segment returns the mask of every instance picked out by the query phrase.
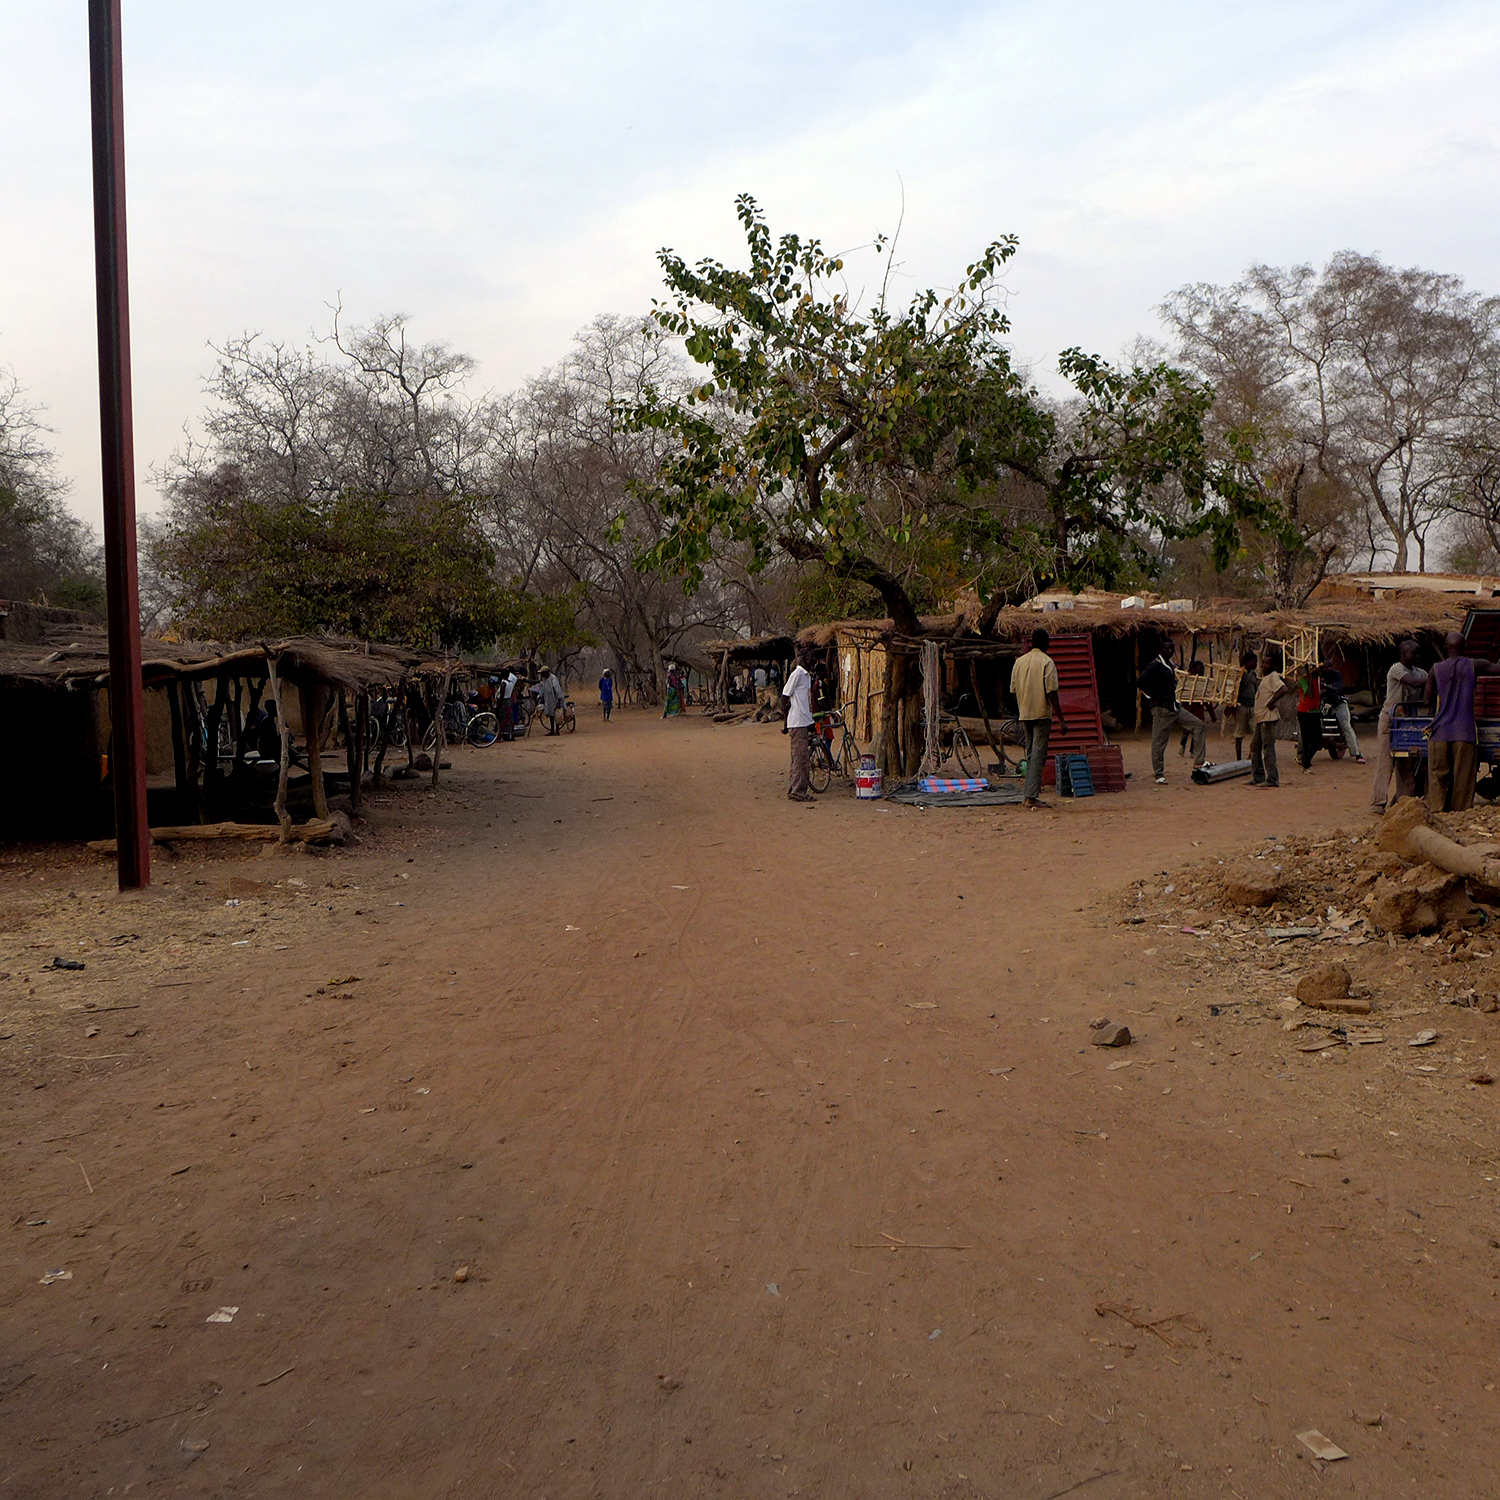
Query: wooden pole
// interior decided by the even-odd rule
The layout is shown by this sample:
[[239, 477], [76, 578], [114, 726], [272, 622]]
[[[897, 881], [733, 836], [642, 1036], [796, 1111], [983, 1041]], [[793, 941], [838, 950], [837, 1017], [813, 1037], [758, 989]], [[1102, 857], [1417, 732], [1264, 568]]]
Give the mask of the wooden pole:
[[441, 688], [434, 709], [435, 742], [432, 754], [431, 784], [434, 789], [438, 786], [440, 766], [446, 739], [446, 733], [443, 715], [445, 709], [451, 676], [451, 667], [445, 665]]
[[111, 769], [114, 792], [119, 889], [143, 889], [150, 881], [150, 845], [146, 789], [146, 744], [139, 611], [128, 292], [120, 0], [91, 0], [88, 7], [103, 518], [110, 673]]
[[267, 654], [268, 680], [276, 710], [280, 735], [280, 766], [277, 792], [274, 806], [281, 829], [280, 843], [289, 843], [291, 835], [291, 820], [287, 807], [287, 797], [290, 762], [290, 733], [280, 692], [274, 658]]
[[299, 688], [304, 725], [306, 748], [315, 815], [322, 820], [328, 820], [328, 807], [321, 766], [321, 743], [323, 736], [323, 703], [324, 689], [321, 682]]
[[988, 741], [1003, 772], [1006, 764], [1003, 749], [997, 743], [979, 686], [976, 657], [969, 657], [969, 665], [971, 685], [982, 716]]

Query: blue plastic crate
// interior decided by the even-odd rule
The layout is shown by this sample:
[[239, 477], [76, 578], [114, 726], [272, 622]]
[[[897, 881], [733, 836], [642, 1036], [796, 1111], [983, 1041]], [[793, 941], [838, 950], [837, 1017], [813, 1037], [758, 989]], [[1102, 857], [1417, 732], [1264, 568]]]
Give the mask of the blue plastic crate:
[[1059, 754], [1056, 759], [1058, 792], [1060, 796], [1091, 797], [1095, 794], [1090, 770], [1086, 754]]

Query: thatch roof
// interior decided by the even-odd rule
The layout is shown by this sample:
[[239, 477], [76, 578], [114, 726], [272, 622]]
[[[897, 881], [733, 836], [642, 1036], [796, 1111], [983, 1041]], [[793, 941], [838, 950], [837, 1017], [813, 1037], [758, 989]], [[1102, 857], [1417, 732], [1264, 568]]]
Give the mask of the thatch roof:
[[[1038, 626], [1058, 634], [1098, 632], [1120, 637], [1149, 629], [1177, 638], [1237, 635], [1255, 640], [1284, 639], [1297, 629], [1318, 628], [1329, 645], [1390, 645], [1408, 636], [1436, 635], [1462, 627], [1467, 611], [1475, 602], [1472, 596], [1431, 594], [1386, 601], [1364, 599], [1332, 601], [1297, 610], [1265, 612], [1248, 601], [1214, 600], [1187, 612], [1100, 606], [1044, 611], [1015, 607], [1001, 612], [987, 638], [998, 643], [1026, 640]], [[891, 620], [844, 620], [805, 628], [798, 636], [799, 643], [822, 647], [839, 640], [893, 641], [895, 637]], [[975, 643], [968, 615], [922, 618], [924, 633]]]
[[794, 655], [796, 642], [790, 635], [768, 635], [757, 637], [701, 641], [700, 646], [710, 659], [737, 661], [788, 660]]
[[[298, 637], [254, 643], [177, 642], [147, 636], [142, 642], [142, 679], [148, 686], [171, 680], [194, 680], [229, 675], [262, 676], [267, 660], [274, 660], [278, 673], [296, 684], [321, 683], [353, 691], [392, 686], [408, 675], [437, 675], [446, 670], [465, 671], [461, 664], [407, 647], [323, 637]], [[25, 682], [58, 689], [103, 685], [109, 679], [108, 632], [96, 625], [47, 625], [33, 641], [0, 641], [0, 684]]]

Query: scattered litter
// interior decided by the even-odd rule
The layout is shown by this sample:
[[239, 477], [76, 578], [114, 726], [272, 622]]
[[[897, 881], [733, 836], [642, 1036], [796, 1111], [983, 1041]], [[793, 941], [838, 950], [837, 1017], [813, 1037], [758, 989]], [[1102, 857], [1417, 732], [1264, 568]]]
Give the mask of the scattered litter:
[[1316, 937], [1321, 929], [1314, 927], [1267, 927], [1264, 935], [1273, 940], [1286, 940], [1300, 938]]
[[354, 973], [343, 977], [331, 979], [327, 982], [327, 987], [334, 987], [345, 986], [363, 981], [360, 976]]
[[1361, 1425], [1373, 1427], [1379, 1427], [1383, 1425], [1383, 1413], [1368, 1413], [1351, 1412], [1351, 1418]]
[[26, 1221], [26, 1227], [40, 1227], [49, 1224], [49, 1219], [34, 1219]]
[[1132, 1044], [1132, 1035], [1127, 1025], [1107, 1025], [1093, 1035], [1092, 1044], [1101, 1047], [1123, 1047]]
[[1315, 1428], [1297, 1434], [1297, 1440], [1317, 1457], [1326, 1461], [1334, 1461], [1347, 1458], [1348, 1454]]
[[908, 1002], [908, 1008], [920, 1010], [929, 1010], [938, 1008], [937, 1003], [933, 1002]]
[[675, 885], [675, 884], [670, 887], [675, 890], [684, 891], [691, 889], [691, 887], [687, 885]]
[[1251, 1263], [1263, 1257], [1264, 1252], [1257, 1251], [1249, 1257], [1249, 1262]]
[[1417, 1047], [1432, 1045], [1439, 1038], [1439, 1032], [1432, 1028], [1424, 1028], [1408, 1042], [1408, 1046]]
[[564, 930], [567, 932], [575, 932], [581, 930], [579, 927], [571, 925], [566, 925]]
[[767, 1282], [765, 1286], [766, 1291], [771, 1295], [779, 1298], [781, 1295], [777, 1282]]
[[180, 1446], [182, 1451], [189, 1454], [197, 1455], [207, 1451], [210, 1446], [210, 1439], [198, 1437], [186, 1437], [181, 1440]]
[[1320, 1159], [1339, 1160], [1339, 1153], [1337, 1148], [1311, 1150], [1305, 1153], [1299, 1153], [1309, 1159]]
[[928, 1336], [928, 1340], [931, 1341], [936, 1339], [941, 1336], [942, 1330], [940, 1329], [933, 1329]]
[[67, 1268], [46, 1271], [40, 1281], [40, 1285], [48, 1285], [60, 1281], [69, 1281], [73, 1279], [73, 1272]]
[[264, 1380], [257, 1382], [258, 1386], [263, 1387], [268, 1386], [294, 1371], [298, 1367], [294, 1365], [285, 1369], [270, 1377]]
[[1106, 1065], [1106, 1071], [1115, 1071], [1133, 1066], [1130, 1060], [1119, 1060]]
[[361, 1114], [377, 1113], [377, 1107], [366, 1107], [359, 1110]]
[[250, 944], [249, 940], [237, 940], [231, 943], [231, 946], [249, 946]]
[[419, 1095], [430, 1095], [431, 1091], [429, 1087], [424, 1086], [416, 1089], [415, 1092]]
[[1305, 1053], [1315, 1053], [1345, 1044], [1340, 1038], [1332, 1036], [1326, 1036], [1299, 1043], [1297, 1051]]
[[65, 958], [57, 955], [52, 961], [50, 967], [57, 970], [81, 971], [85, 969], [85, 963], [80, 960]]
[[238, 1306], [221, 1306], [206, 1318], [206, 1323], [226, 1324], [231, 1323], [239, 1310]]
[[100, 1029], [97, 1025], [86, 1028], [85, 1034], [86, 1038], [90, 1038], [97, 1037], [100, 1033]]
[[1346, 1039], [1350, 1045], [1366, 1045], [1383, 1043], [1385, 1039], [1383, 1032], [1371, 1027], [1351, 1026], [1346, 1029]]
[[987, 1070], [991, 1076], [1001, 1076], [1006, 1075], [1014, 1071], [1013, 1065], [1004, 1067], [994, 1068]]
[[235, 898], [225, 900], [224, 907], [235, 908], [239, 907], [241, 903], [239, 899]]

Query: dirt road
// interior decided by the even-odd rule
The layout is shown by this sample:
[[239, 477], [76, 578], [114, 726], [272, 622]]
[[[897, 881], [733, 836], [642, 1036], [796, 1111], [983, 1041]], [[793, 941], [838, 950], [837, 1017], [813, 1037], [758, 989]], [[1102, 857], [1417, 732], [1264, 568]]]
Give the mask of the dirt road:
[[[1365, 770], [1326, 763], [1272, 795], [1227, 786], [1154, 788], [1135, 744], [1129, 792], [1042, 812], [917, 810], [828, 799], [808, 810], [783, 797], [785, 741], [771, 728], [624, 716], [566, 738], [461, 752], [441, 792], [405, 791], [374, 811], [359, 848], [325, 858], [198, 854], [159, 863], [154, 890], [131, 900], [110, 895], [110, 869], [31, 852], [0, 866], [6, 1233], [3, 1244], [0, 1497], [208, 1496], [303, 1497], [925, 1497], [1492, 1496], [1499, 1467], [1493, 1091], [1432, 1082], [1468, 1127], [1424, 1123], [1421, 1095], [1402, 1094], [1379, 1047], [1325, 1063], [1210, 1007], [1225, 998], [1193, 961], [1193, 940], [1118, 921], [1124, 884], [1289, 829], [1365, 825]], [[1121, 1053], [1090, 1047], [1089, 1020], [1107, 1014], [1138, 1034]], [[1295, 1439], [1315, 1427], [1350, 1455], [1325, 1466]], [[44, 970], [54, 955], [83, 957], [84, 971]]]

